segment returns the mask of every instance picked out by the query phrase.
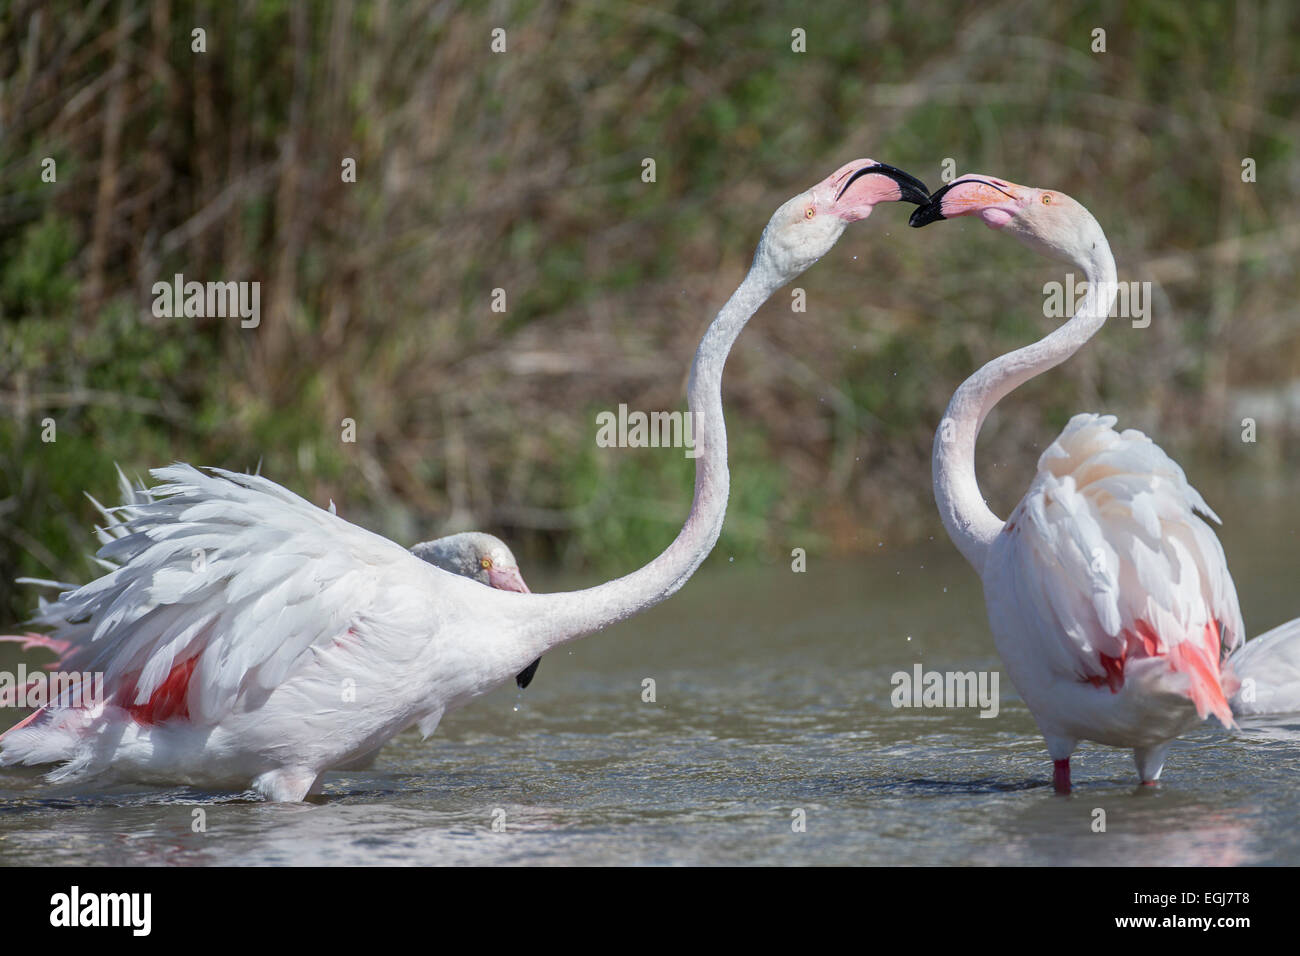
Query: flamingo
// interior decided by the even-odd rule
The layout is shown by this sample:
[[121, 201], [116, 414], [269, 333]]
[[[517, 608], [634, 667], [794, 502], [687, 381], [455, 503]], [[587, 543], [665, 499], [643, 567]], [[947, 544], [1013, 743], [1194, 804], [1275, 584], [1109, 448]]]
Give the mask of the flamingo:
[[956, 389], [934, 441], [932, 467], [935, 498], [947, 534], [982, 579], [989, 621], [1000, 657], [1046, 740], [1057, 792], [1070, 792], [1070, 757], [1082, 739], [1132, 749], [1142, 784], [1156, 783], [1172, 740], [1212, 714], [1227, 727], [1235, 725], [1226, 695], [1235, 689], [1220, 662], [1242, 639], [1244, 631], [1236, 593], [1220, 543], [1203, 517], [1219, 520], [1174, 461], [1140, 431], [1117, 431], [1113, 415], [1077, 414], [1041, 456], [1029, 490], [1004, 523], [989, 509], [978, 488], [973, 455], [981, 425], [996, 403], [1021, 384], [1068, 359], [1102, 327], [1117, 294], [1116, 266], [1104, 232], [1086, 208], [1060, 191], [1026, 187], [988, 176], [966, 175], [940, 189], [910, 217], [912, 226], [973, 214], [991, 228], [1012, 235], [1035, 251], [1083, 270], [1089, 286], [1081, 306], [1070, 320], [1036, 343], [992, 360]]
[[[476, 581], [481, 584], [507, 591], [531, 593], [520, 573], [517, 561], [509, 548], [498, 538], [484, 532], [471, 531], [454, 534], [418, 544], [410, 550], [417, 557], [444, 570]], [[529, 686], [540, 664], [540, 656], [516, 675], [516, 684], [522, 690]]]
[[1246, 642], [1232, 654], [1228, 662], [1241, 686], [1229, 699], [1235, 717], [1249, 717], [1293, 713], [1300, 713], [1300, 618], [1296, 618]]
[[[413, 555], [442, 569], [499, 589], [529, 593], [512, 551], [497, 536], [471, 530], [420, 543], [410, 549]], [[106, 508], [90, 496], [104, 523], [96, 527], [96, 534], [102, 544], [106, 544], [131, 532], [123, 517], [136, 505], [153, 501], [150, 490], [138, 482], [133, 486], [119, 468], [118, 475], [123, 504], [117, 508]], [[55, 638], [38, 632], [30, 632], [18, 635], [0, 635], [0, 643], [16, 643], [22, 651], [41, 647], [54, 653], [56, 658], [45, 668], [52, 672], [75, 672], [69, 662], [77, 646], [71, 640]], [[373, 764], [380, 748], [337, 768], [349, 770], [367, 769]], [[522, 690], [529, 686], [541, 662], [538, 658], [516, 676], [517, 686]], [[35, 579], [20, 579], [20, 583], [69, 588], [73, 586]], [[112, 562], [96, 559], [108, 571], [117, 570]], [[48, 613], [42, 601], [42, 617]]]
[[103, 674], [104, 699], [93, 706], [70, 706], [62, 699], [0, 737], [0, 766], [58, 764], [47, 779], [74, 781], [102, 774], [149, 783], [249, 789], [271, 802], [299, 801], [320, 790], [322, 773], [363, 760], [412, 723], [427, 737], [444, 715], [525, 671], [547, 651], [652, 607], [680, 589], [715, 545], [724, 520], [729, 484], [721, 388], [724, 361], [741, 330], [763, 302], [831, 250], [849, 223], [867, 218], [878, 202], [927, 200], [925, 185], [894, 167], [864, 159], [852, 162], [781, 205], [765, 227], [748, 273], [705, 331], [694, 359], [686, 397], [696, 425], [696, 477], [691, 511], [675, 540], [650, 563], [628, 575], [582, 591], [543, 594], [489, 588], [416, 557], [400, 546], [312, 504], [265, 477], [175, 464], [151, 472], [159, 483], [124, 515], [124, 533], [103, 545], [97, 556], [118, 567], [44, 606], [37, 621], [73, 648], [64, 666]]

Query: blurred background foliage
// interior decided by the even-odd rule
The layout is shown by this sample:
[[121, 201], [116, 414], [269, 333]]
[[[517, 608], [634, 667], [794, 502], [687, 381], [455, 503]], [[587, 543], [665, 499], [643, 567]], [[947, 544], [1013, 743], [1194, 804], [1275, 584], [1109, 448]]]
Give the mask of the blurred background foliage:
[[[404, 544], [470, 526], [503, 534], [526, 562], [613, 573], [641, 564], [669, 542], [688, 509], [693, 464], [678, 451], [596, 448], [598, 410], [682, 408], [688, 361], [704, 327], [743, 275], [761, 229], [777, 204], [856, 156], [891, 161], [938, 187], [942, 165], [1065, 190], [1089, 206], [1109, 232], [1123, 277], [1154, 284], [1151, 328], [1114, 320], [1079, 357], [1016, 393], [988, 423], [980, 467], [992, 502], [1004, 510], [1026, 487], [1037, 454], [1075, 410], [1106, 410], [1151, 433], [1187, 465], [1284, 481], [1299, 460], [1300, 336], [1294, 263], [1300, 243], [1300, 7], [1290, 2], [962, 2], [678, 3], [89, 0], [9, 0], [0, 14], [0, 615], [12, 622], [31, 611], [32, 592], [11, 585], [18, 574], [84, 580], [94, 511], [81, 493], [115, 499], [114, 463], [132, 474], [178, 459], [262, 473]], [[1042, 286], [1063, 270], [968, 221], [908, 230], [905, 207], [882, 207], [797, 283], [808, 292], [805, 314], [782, 291], [742, 336], [726, 376], [734, 497], [716, 560], [780, 560], [795, 546], [841, 555], [940, 534], [929, 491], [930, 438], [953, 388], [980, 363], [1047, 332]], [[261, 281], [262, 325], [251, 331], [234, 319], [154, 318], [150, 286], [180, 271], [188, 279]], [[1259, 443], [1239, 440], [1243, 415], [1259, 420]], [[490, 52], [492, 29], [506, 29], [507, 52]], [[1258, 182], [1242, 183], [1242, 158], [1255, 159]], [[791, 51], [792, 29], [806, 30], [807, 53]], [[206, 53], [191, 52], [193, 28], [206, 30]], [[342, 182], [341, 162], [356, 159], [357, 182]], [[356, 443], [341, 441], [343, 418], [356, 420]], [[490, 311], [496, 287], [506, 289], [507, 312]], [[57, 182], [40, 180], [45, 157], [56, 160]], [[657, 182], [641, 181], [644, 158], [656, 160]], [[1094, 28], [1106, 30], [1106, 53], [1092, 53]], [[43, 419], [55, 419], [58, 440], [42, 442]]]

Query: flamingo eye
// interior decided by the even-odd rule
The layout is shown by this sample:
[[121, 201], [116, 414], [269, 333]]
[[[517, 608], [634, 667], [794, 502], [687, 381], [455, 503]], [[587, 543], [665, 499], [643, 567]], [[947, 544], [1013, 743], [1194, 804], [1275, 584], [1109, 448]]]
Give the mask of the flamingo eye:
[[814, 207], [810, 206], [806, 208], [804, 213], [805, 219], [812, 219], [816, 214]]
[[483, 557], [480, 562], [483, 569], [488, 570], [492, 568], [493, 564], [492, 560], [487, 557]]
[[1052, 202], [1052, 196], [1051, 193], [1042, 195], [1042, 203], [1045, 205], [1050, 205]]

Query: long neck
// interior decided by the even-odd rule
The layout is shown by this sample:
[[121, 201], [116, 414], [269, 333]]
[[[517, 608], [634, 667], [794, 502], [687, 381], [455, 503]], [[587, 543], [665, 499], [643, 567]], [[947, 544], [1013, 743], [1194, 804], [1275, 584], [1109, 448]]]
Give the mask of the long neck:
[[692, 507], [683, 528], [668, 548], [642, 568], [615, 580], [581, 591], [531, 595], [512, 603], [525, 615], [526, 643], [540, 652], [627, 618], [668, 598], [686, 582], [711, 551], [721, 532], [729, 493], [726, 433], [721, 394], [722, 375], [727, 356], [744, 326], [766, 299], [784, 283], [759, 254], [745, 279], [709, 325], [696, 351], [688, 387], [688, 406], [693, 422], [696, 469]]
[[989, 412], [1006, 395], [1025, 382], [1065, 361], [1096, 333], [1104, 323], [1117, 293], [1115, 262], [1105, 239], [1098, 242], [1087, 262], [1080, 263], [1089, 285], [1082, 306], [1068, 322], [1033, 344], [990, 361], [967, 380], [955, 391], [933, 443], [932, 473], [936, 502], [948, 536], [977, 571], [982, 573], [990, 544], [1001, 530], [1004, 522], [991, 511], [979, 490], [975, 469], [975, 450], [980, 429]]

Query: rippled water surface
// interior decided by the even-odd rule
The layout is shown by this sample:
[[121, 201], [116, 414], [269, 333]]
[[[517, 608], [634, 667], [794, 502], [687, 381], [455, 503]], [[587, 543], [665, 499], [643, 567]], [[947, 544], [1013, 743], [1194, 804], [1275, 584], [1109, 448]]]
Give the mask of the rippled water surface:
[[[1074, 757], [1075, 793], [1066, 799], [1051, 793], [1049, 761], [1032, 720], [1005, 679], [999, 716], [981, 720], [975, 711], [894, 709], [889, 676], [919, 663], [936, 670], [999, 669], [976, 579], [943, 539], [924, 548], [893, 552], [886, 545], [870, 560], [844, 564], [814, 556], [805, 575], [783, 566], [742, 568], [719, 553], [671, 603], [546, 658], [530, 690], [503, 689], [448, 717], [428, 742], [412, 731], [391, 742], [370, 772], [331, 774], [324, 797], [305, 805], [267, 805], [224, 794], [130, 787], [66, 790], [47, 786], [32, 773], [0, 771], [0, 864], [795, 864], [1300, 864], [1300, 716], [1259, 721], [1230, 733], [1209, 722], [1173, 745], [1161, 787], [1139, 789], [1130, 753], [1088, 744]], [[1252, 634], [1300, 612], [1293, 581], [1300, 546], [1290, 505], [1248, 500], [1220, 510], [1228, 524], [1224, 537]], [[1096, 808], [1106, 811], [1106, 833], [1091, 830]], [[656, 702], [642, 702], [644, 679], [654, 679]], [[198, 807], [206, 814], [206, 833], [192, 829]], [[533, 575], [546, 589], [588, 581], [556, 582]], [[807, 830], [794, 832], [799, 810]]]

